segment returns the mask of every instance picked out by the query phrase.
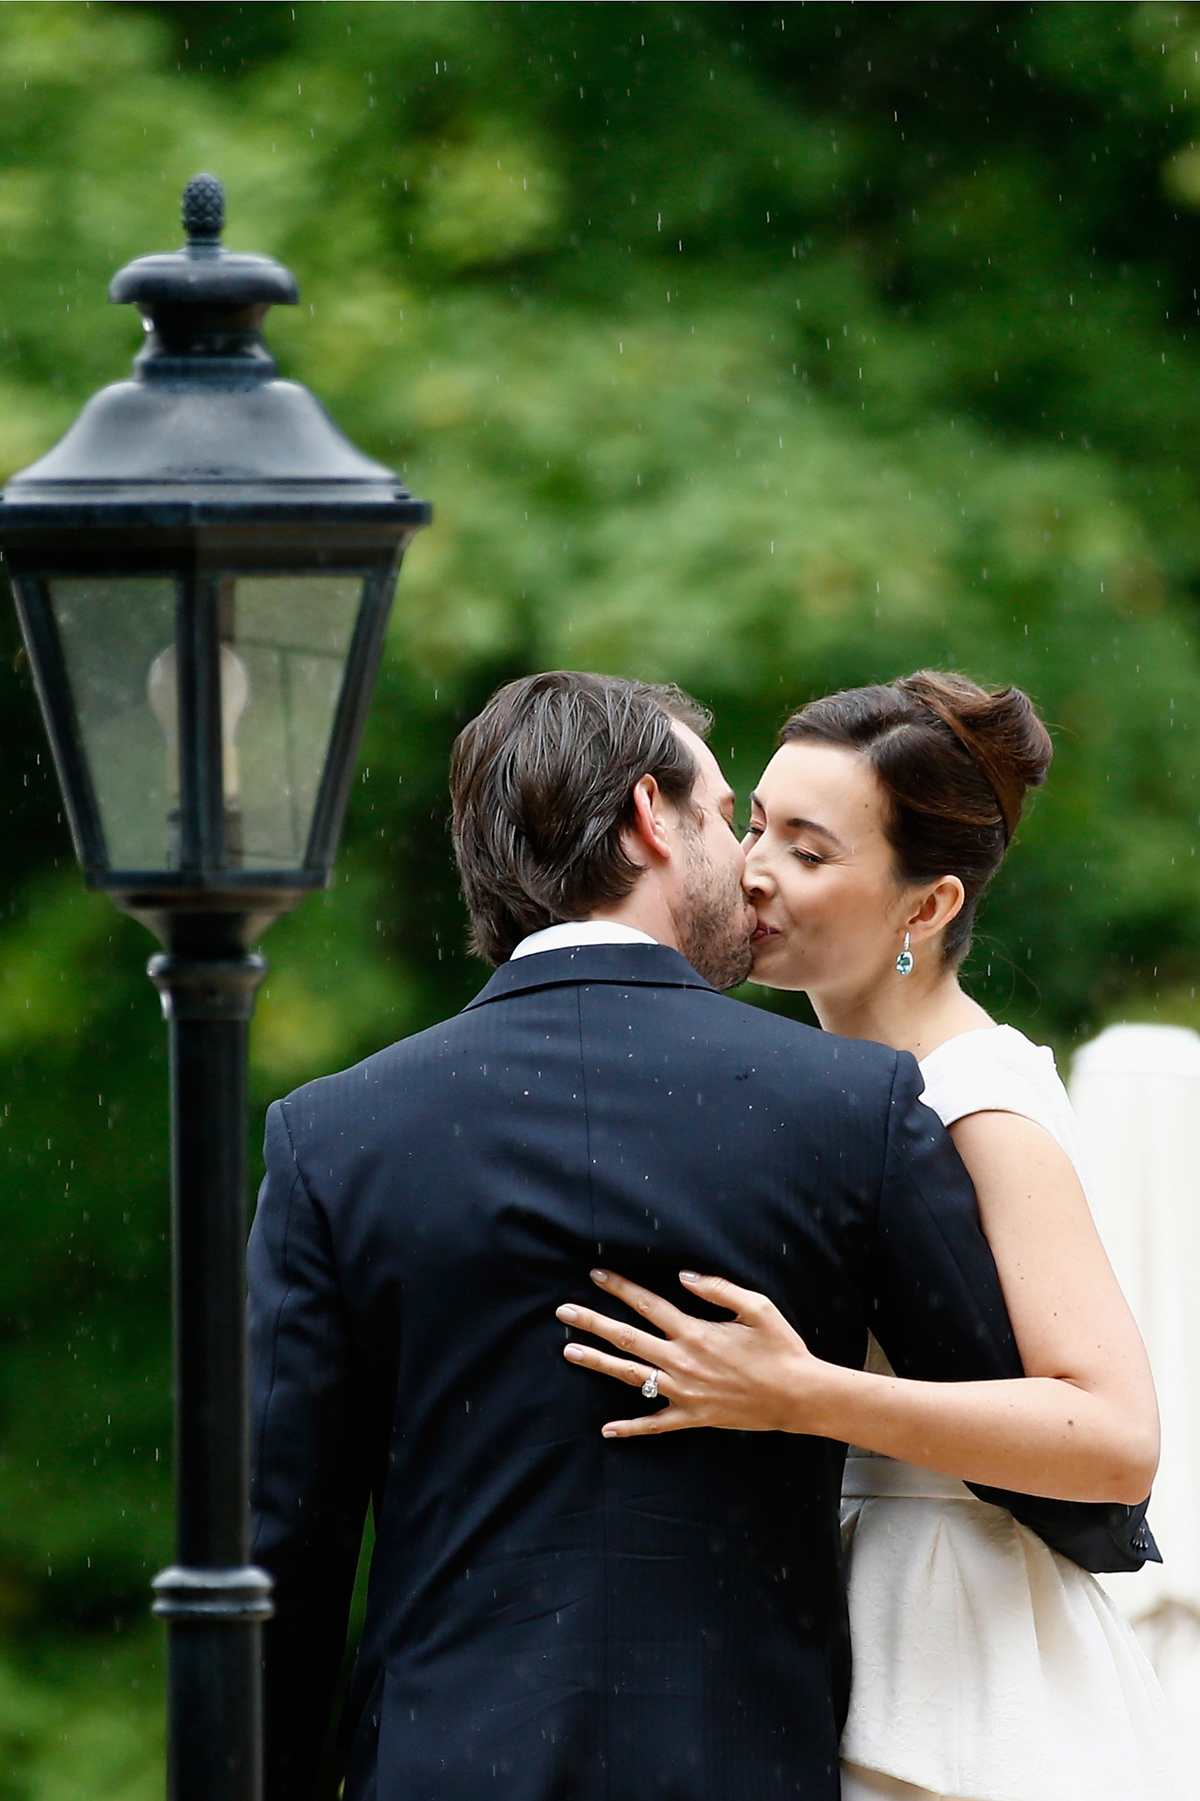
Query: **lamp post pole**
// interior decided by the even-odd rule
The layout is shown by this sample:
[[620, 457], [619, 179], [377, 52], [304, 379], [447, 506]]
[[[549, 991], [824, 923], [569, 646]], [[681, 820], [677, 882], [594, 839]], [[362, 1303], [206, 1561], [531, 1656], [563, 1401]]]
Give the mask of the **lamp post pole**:
[[148, 965], [170, 1029], [175, 1415], [176, 1562], [154, 1579], [154, 1612], [168, 1623], [168, 1791], [173, 1801], [257, 1801], [261, 1793], [261, 1635], [271, 1611], [270, 1578], [251, 1564], [245, 1294], [247, 1031], [265, 962], [251, 948], [268, 925], [329, 879], [402, 553], [431, 510], [347, 440], [304, 387], [281, 380], [259, 330], [269, 306], [298, 300], [294, 278], [274, 260], [223, 249], [224, 193], [213, 176], [195, 176], [184, 193], [185, 248], [136, 260], [114, 277], [109, 298], [140, 307], [148, 336], [130, 379], [96, 394], [55, 449], [11, 480], [0, 499], [0, 537], [84, 879], [150, 927], [165, 948]]
[[261, 1624], [271, 1613], [269, 1577], [249, 1564], [248, 1496], [249, 1456], [245, 1321], [247, 1025], [266, 965], [260, 956], [209, 938], [209, 955], [164, 953], [151, 958], [148, 972], [160, 992], [170, 1040], [175, 1427], [176, 1564], [156, 1577], [154, 1611], [168, 1626], [168, 1792], [174, 1801], [257, 1801], [261, 1791]]

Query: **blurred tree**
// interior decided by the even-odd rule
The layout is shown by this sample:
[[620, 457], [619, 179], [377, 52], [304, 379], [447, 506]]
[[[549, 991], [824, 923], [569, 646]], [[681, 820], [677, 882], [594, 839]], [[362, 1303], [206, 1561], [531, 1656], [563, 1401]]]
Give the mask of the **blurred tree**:
[[[701, 5], [15, 4], [0, 8], [0, 473], [32, 460], [136, 347], [138, 321], [101, 304], [109, 274], [127, 257], [172, 243], [182, 181], [207, 166], [228, 182], [232, 243], [280, 255], [300, 276], [303, 305], [270, 321], [272, 346], [354, 435], [437, 503], [437, 522], [409, 554], [337, 884], [276, 929], [253, 1048], [259, 1100], [459, 1006], [482, 977], [467, 961], [444, 828], [446, 755], [455, 730], [501, 678], [560, 662], [681, 680], [717, 710], [715, 747], [744, 793], [787, 710], [813, 693], [934, 663], [1029, 687], [1055, 728], [1058, 760], [985, 915], [970, 978], [983, 1001], [1059, 1045], [1121, 1010], [1200, 1023], [1195, 842], [1200, 807], [1199, 442], [1191, 428], [1200, 310], [1200, 11], [1190, 4]], [[21, 1658], [0, 1690], [0, 1796], [133, 1795], [153, 1780], [141, 1726], [94, 1749], [147, 1670], [127, 1658], [63, 1720], [46, 1685], [84, 1681], [56, 1632], [142, 1619], [147, 1572], [168, 1548], [164, 1052], [139, 931], [79, 891], [15, 634], [0, 627], [0, 808], [7, 823], [0, 970], [4, 1271], [0, 1279], [0, 1618]]]

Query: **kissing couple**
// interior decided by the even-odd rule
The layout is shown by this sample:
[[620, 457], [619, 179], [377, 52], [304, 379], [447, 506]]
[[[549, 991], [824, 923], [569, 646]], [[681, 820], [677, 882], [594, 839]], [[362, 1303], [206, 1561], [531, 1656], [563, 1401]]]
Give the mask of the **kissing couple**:
[[[276, 1615], [265, 1631], [268, 1801], [316, 1796], [368, 1506], [375, 1522], [365, 1623], [340, 1733], [344, 1801], [1184, 1801], [1186, 1792], [1161, 1691], [1131, 1632], [1088, 1571], [1134, 1570], [1156, 1554], [1144, 1517], [1158, 1449], [1154, 1390], [1140, 1338], [1091, 1224], [1075, 1124], [1050, 1053], [990, 1018], [958, 985], [976, 908], [1051, 757], [1050, 738], [1024, 693], [930, 672], [813, 701], [786, 722], [739, 842], [732, 792], [705, 740], [709, 717], [676, 689], [564, 671], [509, 683], [459, 735], [451, 766], [454, 842], [476, 951], [497, 969], [463, 1013], [272, 1105], [250, 1260], [256, 1559], [275, 1577]], [[821, 1032], [724, 996], [745, 979], [810, 997]]]

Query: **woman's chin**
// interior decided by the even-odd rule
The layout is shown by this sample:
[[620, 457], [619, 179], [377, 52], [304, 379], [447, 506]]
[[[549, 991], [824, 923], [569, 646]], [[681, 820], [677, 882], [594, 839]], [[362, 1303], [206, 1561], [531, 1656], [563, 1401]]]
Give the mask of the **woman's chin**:
[[747, 978], [747, 983], [773, 989], [788, 990], [796, 988], [799, 984], [790, 976], [780, 937], [770, 937], [752, 946], [754, 962]]

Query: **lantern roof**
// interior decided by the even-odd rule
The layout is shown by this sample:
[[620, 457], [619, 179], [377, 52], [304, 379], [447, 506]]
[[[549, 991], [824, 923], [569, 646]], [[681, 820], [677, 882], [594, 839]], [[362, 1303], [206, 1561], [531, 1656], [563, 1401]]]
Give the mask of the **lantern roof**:
[[392, 470], [361, 452], [335, 425], [316, 398], [302, 385], [281, 379], [259, 329], [271, 304], [295, 304], [299, 293], [292, 273], [271, 258], [227, 251], [219, 240], [224, 221], [224, 191], [216, 177], [201, 174], [187, 183], [182, 216], [188, 242], [181, 251], [137, 258], [112, 279], [110, 300], [139, 305], [148, 338], [135, 360], [131, 379], [111, 385], [93, 397], [54, 449], [10, 480], [0, 504], [0, 533], [5, 538], [78, 526], [174, 525], [303, 515], [311, 524], [356, 519], [394, 526], [427, 523], [430, 509], [412, 498]]

